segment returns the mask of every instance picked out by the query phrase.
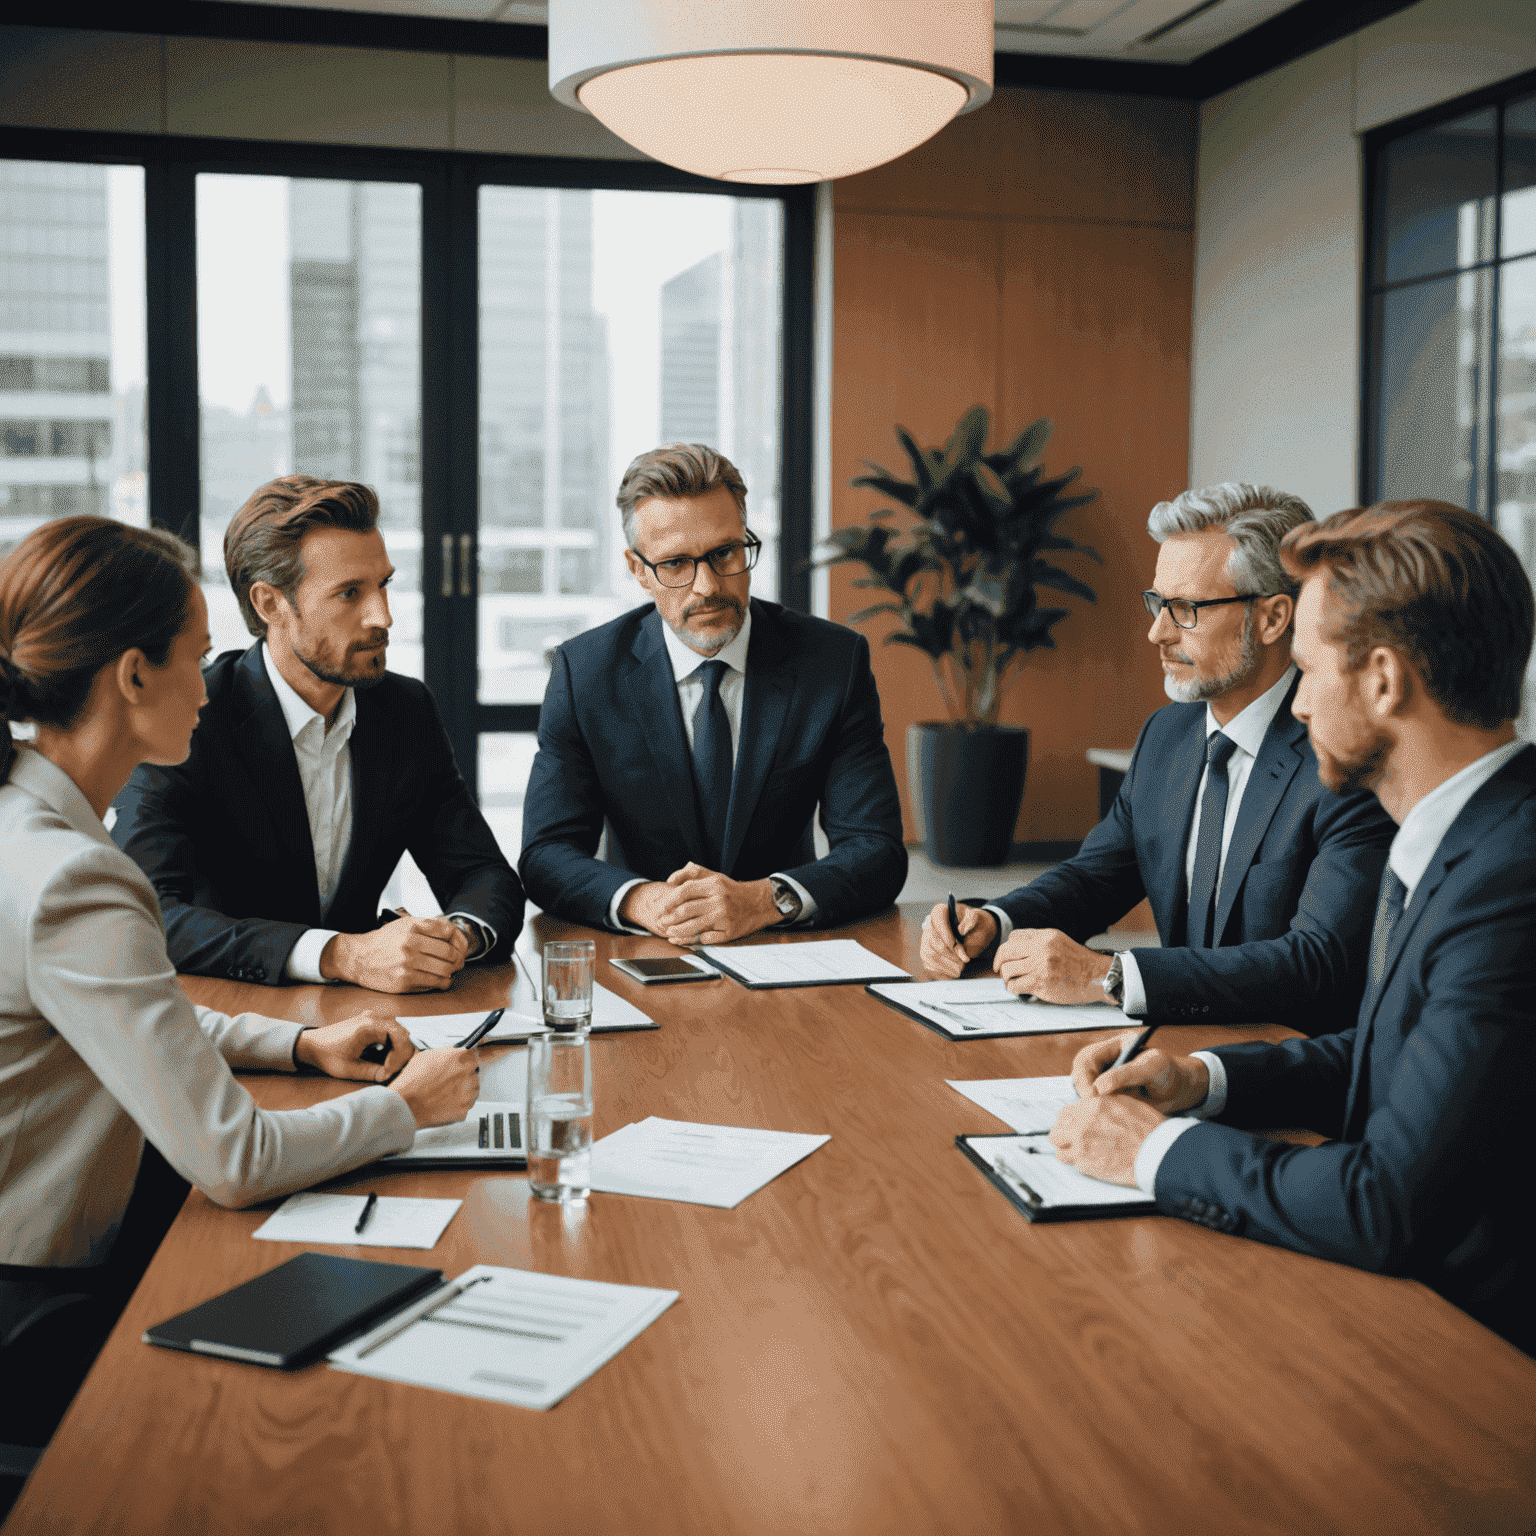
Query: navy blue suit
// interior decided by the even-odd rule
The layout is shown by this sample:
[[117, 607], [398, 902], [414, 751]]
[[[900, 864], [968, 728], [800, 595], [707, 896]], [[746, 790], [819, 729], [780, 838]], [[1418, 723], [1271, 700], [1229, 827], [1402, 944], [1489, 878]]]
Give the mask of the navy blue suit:
[[354, 691], [356, 717], [350, 741], [353, 825], [347, 856], [328, 911], [321, 913], [309, 822], [293, 744], [257, 644], [245, 652], [223, 652], [204, 675], [208, 695], [185, 762], [173, 768], [141, 764], [117, 799], [113, 840], [139, 864], [155, 887], [166, 928], [168, 952], [179, 971], [276, 984], [283, 981], [287, 957], [304, 930], [321, 926], [355, 934], [377, 927], [379, 895], [408, 848], [443, 908], [481, 918], [498, 936], [489, 961], [506, 959], [522, 925], [524, 898], [519, 882], [462, 781], [431, 695], [422, 683], [390, 672], [374, 687]]
[[1395, 827], [1370, 793], [1337, 798], [1322, 786], [1305, 728], [1290, 712], [1294, 683], [1251, 766], [1222, 872], [1214, 918], [1215, 948], [1187, 946], [1186, 852], [1206, 748], [1206, 705], [1166, 705], [1146, 721], [1116, 802], [1074, 857], [996, 902], [1018, 928], [1055, 928], [1080, 943], [1107, 928], [1147, 897], [1164, 949], [1135, 949], [1150, 1018], [1225, 1023], [1283, 1020], [1313, 1035], [1350, 1026], [1364, 986], [1367, 949], [1377, 889]]
[[[691, 860], [743, 882], [778, 872], [792, 877], [816, 900], [818, 926], [840, 925], [888, 907], [900, 892], [907, 869], [898, 796], [884, 734], [866, 639], [847, 628], [754, 599], [739, 736], [721, 859], [716, 865], [706, 845], [677, 689], [657, 610], [649, 604], [565, 643], [556, 651], [540, 719], [539, 746], [525, 797], [521, 873], [531, 901], [572, 921], [605, 928], [614, 893], [632, 879], [662, 880]], [[813, 820], [818, 805], [831, 851], [818, 861], [813, 851]], [[594, 857], [607, 824], [608, 863]]]
[[[1219, 1047], [1229, 1086], [1223, 1115], [1183, 1133], [1171, 1146], [1157, 1171], [1156, 1198], [1164, 1211], [1322, 1258], [1422, 1281], [1531, 1354], [1536, 1352], [1536, 1256], [1530, 1187], [1532, 1085], [1536, 1083], [1536, 751], [1527, 747], [1476, 793], [1447, 831], [1393, 932], [1381, 976], [1363, 1000], [1356, 1028], [1317, 1040]], [[1246, 1128], [1303, 1125], [1336, 1141], [1310, 1149], [1257, 1138]]]

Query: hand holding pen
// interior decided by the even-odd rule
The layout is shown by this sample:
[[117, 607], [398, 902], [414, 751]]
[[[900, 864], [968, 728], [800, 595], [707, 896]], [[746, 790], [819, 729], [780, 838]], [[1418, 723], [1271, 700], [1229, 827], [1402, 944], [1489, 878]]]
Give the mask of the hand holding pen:
[[1205, 1064], [1189, 1056], [1173, 1055], [1147, 1047], [1156, 1025], [1150, 1025], [1133, 1035], [1115, 1035], [1094, 1042], [1080, 1050], [1072, 1063], [1072, 1082], [1080, 1100], [1119, 1094], [1138, 1097], [1166, 1116], [1184, 1111], [1204, 1101], [1210, 1080]]

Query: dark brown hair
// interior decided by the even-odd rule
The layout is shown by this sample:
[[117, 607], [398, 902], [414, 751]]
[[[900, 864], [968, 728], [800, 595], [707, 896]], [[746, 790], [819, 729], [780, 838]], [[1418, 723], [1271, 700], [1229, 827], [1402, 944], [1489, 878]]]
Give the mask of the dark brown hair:
[[295, 594], [306, 573], [301, 551], [302, 538], [314, 527], [332, 527], [365, 533], [376, 528], [379, 512], [378, 495], [366, 485], [293, 474], [273, 480], [259, 488], [229, 522], [224, 539], [225, 567], [245, 623], [252, 636], [265, 637], [267, 627], [250, 603], [249, 590], [256, 581], [271, 584], [296, 608]]
[[[0, 564], [0, 711], [5, 722], [27, 720], [68, 730], [79, 718], [97, 673], [131, 648], [140, 648], [153, 666], [164, 665], [173, 642], [185, 626], [196, 566], [196, 553], [170, 532], [138, 528], [97, 516], [76, 516], [47, 523], [31, 532]], [[0, 742], [0, 779], [9, 773], [15, 752], [7, 728]]]
[[1345, 614], [1334, 641], [1342, 645], [1349, 668], [1361, 667], [1373, 646], [1388, 646], [1402, 654], [1417, 674], [1431, 700], [1454, 722], [1492, 731], [1518, 715], [1536, 619], [1531, 583], [1513, 550], [1487, 521], [1446, 502], [1426, 500], [1382, 503], [1339, 513], [1319, 523], [1296, 528], [1282, 543], [1282, 559], [1298, 579], [1322, 568]]
[[634, 548], [634, 511], [639, 502], [654, 497], [671, 499], [702, 496], [723, 485], [732, 493], [745, 525], [747, 490], [739, 471], [729, 460], [705, 444], [671, 443], [637, 456], [625, 471], [616, 497], [627, 545]]

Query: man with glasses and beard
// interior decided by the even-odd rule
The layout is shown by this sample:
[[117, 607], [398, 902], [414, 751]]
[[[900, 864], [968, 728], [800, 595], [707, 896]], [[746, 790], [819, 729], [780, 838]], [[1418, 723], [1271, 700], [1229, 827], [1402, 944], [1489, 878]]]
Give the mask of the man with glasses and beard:
[[[564, 918], [596, 927], [656, 934], [677, 944], [722, 943], [777, 924], [840, 925], [887, 907], [901, 890], [907, 867], [898, 799], [865, 638], [847, 629], [748, 595], [760, 543], [746, 525], [746, 486], [731, 462], [702, 444], [671, 444], [635, 458], [618, 488], [628, 567], [651, 602], [562, 645], [554, 655], [525, 802], [521, 872], [531, 900]], [[817, 859], [812, 836], [817, 808], [830, 851]]]
[[[966, 962], [996, 945], [994, 965], [1013, 991], [1061, 1005], [1113, 1000], [1128, 1017], [1225, 1023], [1278, 1020], [1315, 1035], [1349, 1027], [1363, 988], [1371, 912], [1393, 826], [1368, 792], [1336, 797], [1324, 790], [1305, 728], [1290, 714], [1298, 677], [1290, 656], [1297, 585], [1281, 564], [1278, 545], [1290, 530], [1314, 520], [1300, 498], [1267, 487], [1225, 482], [1156, 505], [1147, 525], [1159, 548], [1154, 589], [1143, 593], [1171, 701], [1145, 724], [1117, 800], [1074, 857], [994, 903], [961, 905], [957, 937], [941, 904], [925, 920], [921, 955], [931, 973], [956, 977]], [[1084, 944], [1145, 898], [1150, 901], [1162, 946], [1103, 955]]]
[[[522, 886], [464, 785], [431, 696], [422, 683], [385, 671], [391, 616], [386, 589], [394, 571], [377, 525], [379, 500], [367, 485], [294, 475], [262, 486], [231, 521], [224, 540], [227, 573], [255, 646], [219, 655], [206, 670], [207, 697], [186, 762], [174, 767], [141, 764], [117, 799], [112, 837], [143, 869], [157, 891], [171, 956], [179, 971], [264, 983], [342, 981], [389, 993], [446, 989], [466, 962], [506, 959], [523, 923]], [[378, 911], [380, 895], [407, 849], [428, 880], [445, 915], [428, 917]]]

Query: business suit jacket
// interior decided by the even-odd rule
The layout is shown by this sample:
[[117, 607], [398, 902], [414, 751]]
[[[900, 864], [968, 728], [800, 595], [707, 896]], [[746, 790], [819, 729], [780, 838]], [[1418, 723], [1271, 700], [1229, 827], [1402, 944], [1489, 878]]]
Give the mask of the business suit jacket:
[[[898, 896], [907, 868], [899, 804], [865, 638], [846, 628], [754, 599], [741, 722], [721, 872], [742, 881], [782, 872], [799, 882], [817, 902], [817, 924], [834, 927], [884, 908]], [[656, 608], [649, 604], [563, 644], [556, 652], [540, 718], [539, 745], [525, 800], [521, 872], [531, 901], [589, 926], [606, 927], [613, 894], [631, 879], [661, 880], [691, 860], [714, 868], [704, 837], [676, 685]], [[831, 850], [823, 860], [814, 857], [812, 819], [818, 805]], [[609, 863], [594, 858], [607, 822]]]
[[484, 920], [498, 935], [490, 961], [507, 957], [522, 925], [523, 890], [460, 777], [433, 701], [423, 683], [394, 674], [355, 695], [356, 717], [350, 741], [353, 821], [349, 850], [330, 908], [321, 912], [308, 817], [294, 748], [257, 644], [245, 652], [225, 652], [207, 669], [207, 697], [186, 762], [173, 768], [141, 764], [117, 799], [113, 840], [143, 868], [156, 890], [165, 920], [168, 950], [179, 971], [279, 984], [289, 953], [306, 928], [325, 927], [356, 934], [376, 927], [379, 896], [408, 848], [445, 911], [463, 911]]
[[1352, 1024], [1364, 982], [1368, 942], [1380, 877], [1395, 828], [1372, 794], [1337, 797], [1322, 787], [1305, 727], [1290, 714], [1294, 685], [1269, 727], [1248, 777], [1222, 873], [1214, 922], [1217, 948], [1187, 947], [1186, 852], [1206, 749], [1206, 705], [1166, 705], [1147, 720], [1113, 808], [1071, 859], [997, 902], [1017, 927], [1056, 928], [1080, 942], [1105, 929], [1146, 896], [1165, 948], [1134, 950], [1151, 1018], [1219, 1023], [1277, 1020], [1314, 1035]]
[[146, 1134], [176, 1170], [223, 1205], [242, 1205], [288, 1193], [412, 1145], [416, 1125], [406, 1102], [388, 1088], [372, 1086], [302, 1111], [264, 1112], [232, 1075], [229, 1066], [289, 1071], [299, 1027], [248, 1014], [231, 1018], [190, 1004], [167, 957], [155, 894], [141, 870], [115, 846], [76, 784], [43, 755], [23, 748], [0, 790], [0, 1263], [66, 1267], [99, 1264], [107, 1257], [132, 1191]]
[[[1223, 1114], [1180, 1135], [1159, 1166], [1155, 1192], [1160, 1208], [1208, 1225], [1353, 1266], [1422, 1281], [1530, 1353], [1536, 1353], [1536, 1254], [1530, 1197], [1531, 1097], [1536, 1065], [1536, 749], [1526, 748], [1476, 793], [1446, 833], [1392, 934], [1381, 976], [1362, 1001], [1356, 1028], [1318, 1040], [1219, 1047], [1229, 1090]], [[1249, 1134], [1249, 1129], [1301, 1124], [1335, 1140], [1314, 1149], [1271, 1142]]]

